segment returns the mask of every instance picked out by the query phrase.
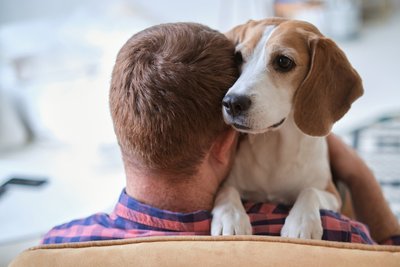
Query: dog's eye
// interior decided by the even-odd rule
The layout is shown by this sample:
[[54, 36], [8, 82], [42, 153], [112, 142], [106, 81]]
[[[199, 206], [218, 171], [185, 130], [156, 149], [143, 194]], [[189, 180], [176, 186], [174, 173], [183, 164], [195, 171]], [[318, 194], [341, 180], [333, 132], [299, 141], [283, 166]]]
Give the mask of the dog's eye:
[[241, 52], [240, 51], [236, 51], [234, 57], [236, 64], [240, 66], [241, 65], [243, 64], [243, 57]]
[[289, 57], [282, 55], [280, 55], [276, 57], [274, 66], [275, 65], [277, 70], [281, 72], [287, 72], [291, 70], [294, 66], [294, 62]]

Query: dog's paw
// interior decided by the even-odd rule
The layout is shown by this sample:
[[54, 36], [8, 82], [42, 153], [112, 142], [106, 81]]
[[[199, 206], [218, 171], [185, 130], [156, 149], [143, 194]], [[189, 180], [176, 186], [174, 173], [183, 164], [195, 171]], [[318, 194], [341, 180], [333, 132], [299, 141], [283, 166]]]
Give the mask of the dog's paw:
[[321, 240], [323, 233], [323, 229], [320, 217], [319, 210], [312, 211], [314, 212], [300, 213], [292, 212], [288, 215], [281, 231], [281, 236], [284, 237], [295, 238], [310, 239], [314, 239]]
[[211, 225], [211, 236], [228, 235], [252, 235], [252, 228], [249, 217], [246, 213], [233, 209], [223, 211], [213, 212], [213, 217]]

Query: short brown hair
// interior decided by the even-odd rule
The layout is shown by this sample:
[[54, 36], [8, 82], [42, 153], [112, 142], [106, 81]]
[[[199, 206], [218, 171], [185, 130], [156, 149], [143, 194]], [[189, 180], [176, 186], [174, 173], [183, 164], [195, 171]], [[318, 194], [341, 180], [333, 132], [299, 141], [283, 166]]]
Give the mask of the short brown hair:
[[112, 75], [110, 94], [110, 107], [115, 131], [124, 159], [132, 157], [145, 168], [178, 174], [192, 175], [217, 135], [223, 131], [225, 127], [222, 116], [221, 107], [222, 98], [238, 77], [238, 72], [234, 59], [234, 46], [223, 34], [202, 25], [193, 23], [174, 23], [154, 26], [132, 36], [119, 51]]

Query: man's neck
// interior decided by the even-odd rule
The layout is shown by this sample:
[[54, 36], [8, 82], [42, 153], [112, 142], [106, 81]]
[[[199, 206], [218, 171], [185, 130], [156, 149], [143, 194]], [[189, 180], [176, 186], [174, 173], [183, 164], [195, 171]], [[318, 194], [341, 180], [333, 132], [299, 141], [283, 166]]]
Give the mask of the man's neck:
[[161, 209], [177, 212], [191, 212], [201, 210], [211, 210], [213, 206], [214, 198], [219, 185], [217, 179], [213, 177], [213, 173], [207, 171], [198, 173], [192, 177], [179, 179], [152, 173], [148, 172], [142, 172], [126, 169], [127, 180], [126, 191], [128, 195], [145, 204]]

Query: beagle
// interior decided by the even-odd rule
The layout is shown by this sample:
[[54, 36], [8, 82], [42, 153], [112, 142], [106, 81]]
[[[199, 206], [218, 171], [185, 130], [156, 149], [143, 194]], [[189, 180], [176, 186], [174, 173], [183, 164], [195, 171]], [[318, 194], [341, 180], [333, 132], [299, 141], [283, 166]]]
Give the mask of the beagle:
[[363, 94], [362, 82], [357, 72], [353, 69], [345, 55], [333, 41], [323, 36], [317, 28], [307, 22], [274, 18], [257, 21], [250, 21], [233, 29], [226, 34], [236, 45], [236, 57], [241, 62], [241, 76], [229, 90], [223, 100], [223, 115], [226, 122], [241, 132], [248, 133], [240, 144], [231, 173], [218, 192], [215, 200], [211, 230], [211, 235], [234, 235], [251, 234], [252, 230], [249, 218], [242, 204], [241, 199], [264, 202], [276, 202], [293, 205], [281, 231], [281, 236], [294, 238], [321, 239], [323, 232], [319, 210], [324, 209], [338, 211], [341, 205], [339, 196], [332, 182], [325, 136], [330, 132], [332, 125], [348, 111], [352, 103]]

